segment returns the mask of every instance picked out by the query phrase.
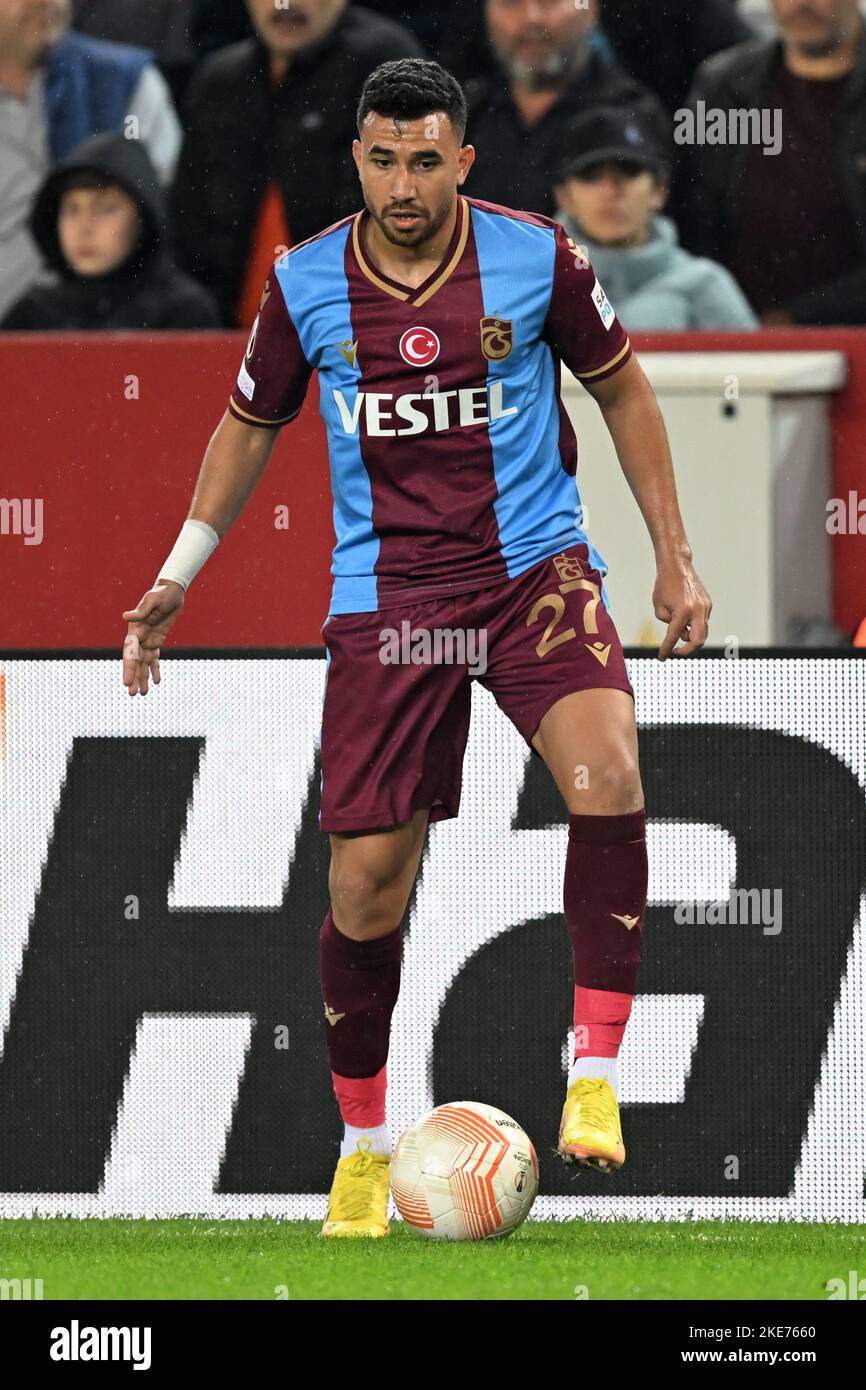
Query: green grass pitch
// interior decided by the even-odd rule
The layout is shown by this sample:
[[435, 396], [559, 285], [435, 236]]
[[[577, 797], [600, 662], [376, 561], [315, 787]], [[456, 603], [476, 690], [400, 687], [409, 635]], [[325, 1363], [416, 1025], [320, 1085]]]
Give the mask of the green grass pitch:
[[0, 1277], [43, 1279], [43, 1299], [226, 1300], [415, 1300], [610, 1300], [827, 1300], [827, 1281], [866, 1268], [866, 1226], [767, 1224], [740, 1222], [529, 1222], [506, 1241], [476, 1244], [430, 1242], [393, 1223], [391, 1236], [383, 1240], [319, 1239], [318, 1223], [259, 1220], [86, 1220], [58, 1219], [0, 1220]]

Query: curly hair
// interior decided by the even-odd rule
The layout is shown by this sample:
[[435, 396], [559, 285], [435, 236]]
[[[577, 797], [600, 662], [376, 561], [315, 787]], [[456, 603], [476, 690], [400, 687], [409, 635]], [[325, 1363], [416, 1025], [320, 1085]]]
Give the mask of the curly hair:
[[417, 120], [434, 113], [445, 112], [462, 142], [467, 122], [467, 107], [463, 91], [454, 77], [436, 62], [413, 58], [385, 62], [371, 73], [364, 84], [357, 111], [357, 123], [360, 132], [366, 118], [371, 112], [403, 121]]

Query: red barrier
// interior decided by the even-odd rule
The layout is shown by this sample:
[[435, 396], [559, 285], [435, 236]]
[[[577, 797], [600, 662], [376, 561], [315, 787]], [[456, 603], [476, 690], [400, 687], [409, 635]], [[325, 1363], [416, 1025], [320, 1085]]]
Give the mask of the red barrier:
[[[0, 367], [6, 402], [0, 423], [1, 496], [44, 499], [44, 540], [32, 546], [12, 535], [0, 536], [4, 601], [0, 607], [0, 647], [121, 647], [125, 627], [120, 616], [151, 585], [185, 518], [205, 446], [224, 411], [246, 342], [240, 334], [19, 337], [0, 338]], [[172, 636], [174, 643], [192, 647], [318, 645], [328, 605], [333, 538], [329, 480], [315, 385], [301, 417], [283, 433], [252, 501], [193, 586]], [[275, 526], [275, 508], [288, 507], [288, 528]]]
[[[0, 648], [121, 647], [124, 627], [119, 615], [152, 583], [184, 520], [206, 441], [222, 415], [245, 343], [237, 334], [156, 335], [0, 336], [0, 374], [5, 392], [0, 424], [0, 498], [42, 499], [44, 535], [40, 544], [26, 544], [23, 535], [0, 534]], [[326, 451], [315, 384], [300, 419], [283, 432], [265, 475], [244, 514], [198, 578], [172, 636], [176, 645], [208, 648], [319, 645], [330, 592], [330, 553], [334, 542]], [[866, 496], [866, 468], [862, 454], [866, 413], [866, 330], [776, 330], [755, 335], [645, 335], [634, 339], [638, 351], [836, 348], [848, 355], [850, 379], [833, 408], [834, 494], [845, 498], [850, 488]], [[835, 621], [852, 632], [866, 612], [866, 538], [857, 536], [833, 536]]]

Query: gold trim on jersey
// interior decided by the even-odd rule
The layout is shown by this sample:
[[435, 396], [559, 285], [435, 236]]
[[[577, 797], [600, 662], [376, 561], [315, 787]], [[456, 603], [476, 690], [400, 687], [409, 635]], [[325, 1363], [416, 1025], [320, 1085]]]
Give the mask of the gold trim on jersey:
[[430, 299], [452, 275], [463, 255], [468, 239], [470, 220], [463, 197], [458, 196], [458, 202], [462, 224], [454, 254], [446, 267], [429, 288], [418, 297], [413, 300], [413, 307], [420, 307]]
[[359, 213], [355, 219], [353, 227], [353, 248], [359, 267], [366, 277], [379, 288], [399, 300], [412, 303], [413, 307], [421, 307], [431, 298], [451, 276], [462, 258], [468, 240], [470, 225], [470, 218], [465, 201], [462, 196], [458, 195], [458, 217], [462, 219], [456, 247], [448, 263], [431, 285], [425, 289], [419, 287], [420, 292], [413, 298], [413, 292], [401, 290], [383, 280], [376, 273], [365, 256], [360, 235], [360, 226], [363, 212]]
[[230, 398], [230, 406], [232, 410], [245, 419], [257, 424], [275, 427], [281, 426], [291, 421], [299, 415], [302, 407], [300, 407], [287, 417], [277, 420], [269, 420], [257, 417], [247, 412], [237, 404], [233, 398]]
[[360, 233], [360, 222], [364, 212], [357, 214], [353, 228], [353, 247], [358, 265], [367, 278], [383, 291], [402, 301], [407, 301], [410, 297], [409, 293], [401, 291], [390, 285], [379, 277], [372, 269], [365, 258], [361, 244]]
[[603, 366], [588, 373], [574, 373], [579, 380], [588, 380], [600, 375], [607, 371], [622, 359], [630, 349], [630, 341], [627, 339], [625, 346], [616, 356]]

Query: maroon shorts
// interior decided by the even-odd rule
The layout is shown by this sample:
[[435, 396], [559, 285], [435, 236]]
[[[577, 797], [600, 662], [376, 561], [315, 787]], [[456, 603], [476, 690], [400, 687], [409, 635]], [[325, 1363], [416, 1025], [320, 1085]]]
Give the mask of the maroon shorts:
[[469, 730], [472, 679], [480, 680], [529, 745], [545, 713], [563, 696], [585, 689], [603, 687], [632, 692], [618, 635], [601, 596], [601, 575], [590, 566], [588, 546], [580, 544], [539, 562], [517, 577], [480, 590], [371, 613], [335, 615], [328, 618], [321, 632], [329, 655], [321, 736], [321, 830], [326, 833], [390, 828], [408, 821], [418, 808], [429, 807], [431, 822], [458, 816], [463, 760]]

